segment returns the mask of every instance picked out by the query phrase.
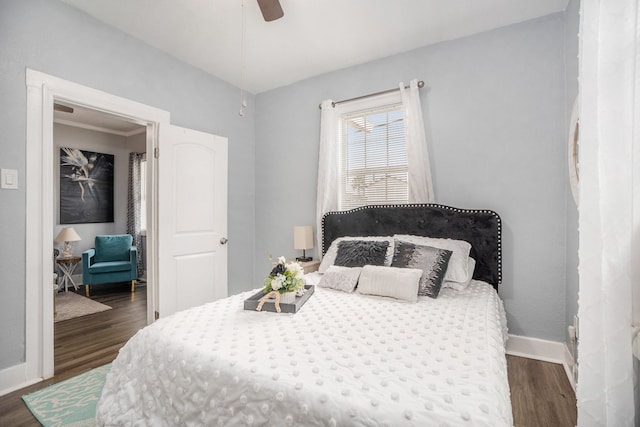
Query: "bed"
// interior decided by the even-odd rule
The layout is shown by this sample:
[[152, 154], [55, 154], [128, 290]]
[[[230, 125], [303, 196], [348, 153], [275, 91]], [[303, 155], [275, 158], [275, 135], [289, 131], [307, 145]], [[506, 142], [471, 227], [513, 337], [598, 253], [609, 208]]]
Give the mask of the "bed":
[[[243, 310], [243, 303], [255, 290], [180, 312], [142, 329], [122, 348], [109, 373], [97, 410], [97, 425], [310, 426], [509, 426], [513, 425], [505, 356], [506, 324], [504, 309], [496, 291], [501, 281], [501, 221], [494, 211], [461, 209], [431, 204], [357, 208], [351, 211], [327, 214], [323, 220], [323, 253], [327, 253], [336, 239], [347, 236], [386, 236], [401, 234], [466, 240], [471, 244], [476, 266], [473, 277], [464, 289], [443, 288], [435, 299], [424, 295], [412, 303], [392, 298], [344, 292], [320, 286], [297, 314], [281, 314]], [[305, 276], [308, 284], [320, 284], [323, 274], [315, 273]]]

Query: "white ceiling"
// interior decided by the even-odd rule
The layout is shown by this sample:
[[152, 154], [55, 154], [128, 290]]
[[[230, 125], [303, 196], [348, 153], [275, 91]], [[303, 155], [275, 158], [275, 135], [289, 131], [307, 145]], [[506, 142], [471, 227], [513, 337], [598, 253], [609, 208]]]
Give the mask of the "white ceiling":
[[[250, 92], [259, 93], [331, 71], [351, 66], [442, 41], [461, 37], [565, 10], [568, 0], [291, 0], [280, 0], [285, 16], [269, 23], [263, 21], [256, 0], [244, 0], [246, 16], [246, 66], [244, 87]], [[240, 76], [241, 0], [61, 0], [149, 44], [238, 87], [243, 87]]]
[[57, 123], [121, 136], [128, 137], [146, 131], [146, 127], [139, 124], [133, 123], [121, 117], [108, 113], [106, 113], [65, 102], [55, 101], [58, 103], [73, 108], [73, 112], [63, 112], [54, 109], [54, 122]]

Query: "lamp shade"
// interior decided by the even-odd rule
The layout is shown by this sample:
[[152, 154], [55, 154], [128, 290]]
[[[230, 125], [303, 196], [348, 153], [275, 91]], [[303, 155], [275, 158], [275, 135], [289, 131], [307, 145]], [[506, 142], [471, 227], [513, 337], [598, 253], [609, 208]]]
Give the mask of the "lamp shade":
[[294, 226], [294, 249], [298, 250], [302, 250], [311, 249], [314, 247], [313, 242], [313, 229], [311, 225], [305, 226]]
[[66, 227], [61, 229], [61, 230], [57, 236], [54, 241], [59, 243], [64, 242], [80, 241], [82, 239], [81, 238], [74, 229], [73, 227]]

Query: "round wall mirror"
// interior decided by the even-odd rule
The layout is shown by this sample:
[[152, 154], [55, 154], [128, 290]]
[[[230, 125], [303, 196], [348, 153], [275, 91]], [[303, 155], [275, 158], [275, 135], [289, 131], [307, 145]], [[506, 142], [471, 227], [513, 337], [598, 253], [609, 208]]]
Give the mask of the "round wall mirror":
[[576, 96], [572, 110], [569, 132], [568, 145], [568, 156], [569, 176], [571, 189], [574, 200], [577, 206], [579, 198], [579, 194], [578, 190], [579, 184], [579, 121], [578, 112], [579, 98]]

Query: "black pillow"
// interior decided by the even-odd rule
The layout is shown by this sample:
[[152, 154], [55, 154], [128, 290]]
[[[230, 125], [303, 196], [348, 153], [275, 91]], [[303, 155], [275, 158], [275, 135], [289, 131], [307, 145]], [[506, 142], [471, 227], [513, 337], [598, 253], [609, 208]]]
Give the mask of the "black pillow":
[[333, 265], [348, 267], [362, 267], [365, 265], [372, 265], [383, 266], [385, 261], [387, 250], [389, 243], [388, 241], [343, 240], [339, 242], [335, 261]]
[[391, 266], [403, 268], [415, 268], [422, 269], [423, 273], [420, 279], [418, 295], [436, 298], [439, 294], [449, 261], [453, 251], [426, 246], [419, 245], [403, 241], [395, 240], [395, 248], [393, 260]]

